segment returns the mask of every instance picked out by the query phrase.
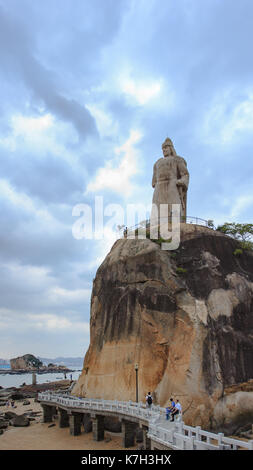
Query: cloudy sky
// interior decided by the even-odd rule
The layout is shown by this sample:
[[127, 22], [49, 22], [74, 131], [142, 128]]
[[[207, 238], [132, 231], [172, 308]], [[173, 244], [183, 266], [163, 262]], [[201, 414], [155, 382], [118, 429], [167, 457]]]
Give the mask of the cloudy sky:
[[213, 219], [216, 225], [226, 221], [252, 222], [253, 150], [253, 93], [252, 30], [253, 2], [249, 0], [80, 0], [0, 0], [0, 209], [1, 213], [0, 254], [0, 357], [7, 358], [27, 353], [49, 357], [59, 356], [83, 356], [89, 344], [89, 307], [92, 283], [97, 268], [112, 245], [112, 239], [98, 240], [77, 240], [72, 236], [73, 208], [77, 204], [87, 204], [94, 208], [95, 197], [103, 197], [104, 205], [117, 203], [124, 207], [137, 201], [148, 205], [152, 198], [151, 180], [153, 164], [161, 154], [161, 144], [167, 136], [172, 137], [177, 153], [186, 159], [190, 173], [190, 184], [188, 194], [188, 214], [206, 219]]

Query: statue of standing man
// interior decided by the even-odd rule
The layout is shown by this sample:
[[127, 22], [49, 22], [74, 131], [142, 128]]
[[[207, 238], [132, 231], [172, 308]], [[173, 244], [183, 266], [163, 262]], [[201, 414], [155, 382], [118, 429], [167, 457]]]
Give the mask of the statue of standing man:
[[168, 204], [168, 217], [171, 217], [172, 213], [172, 204], [180, 204], [180, 209], [181, 217], [186, 218], [187, 192], [189, 181], [189, 174], [186, 162], [183, 158], [177, 155], [172, 142], [168, 137], [162, 145], [162, 147], [164, 158], [158, 159], [154, 165], [153, 171], [152, 186], [154, 189], [152, 204], [156, 205], [158, 210], [158, 214], [160, 214], [160, 204]]

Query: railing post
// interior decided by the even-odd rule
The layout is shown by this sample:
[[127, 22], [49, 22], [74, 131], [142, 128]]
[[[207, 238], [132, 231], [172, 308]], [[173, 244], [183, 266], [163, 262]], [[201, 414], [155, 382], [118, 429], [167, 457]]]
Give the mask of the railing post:
[[190, 436], [189, 441], [189, 450], [194, 450], [194, 438], [193, 440], [192, 436]]
[[201, 427], [200, 426], [196, 426], [195, 430], [196, 428], [196, 440], [200, 440], [200, 435]]
[[179, 422], [175, 425], [177, 425], [177, 428], [180, 434], [184, 434], [183, 431], [183, 422]]
[[224, 436], [224, 433], [218, 433], [217, 437], [218, 435], [218, 444], [221, 445], [222, 444], [222, 440]]

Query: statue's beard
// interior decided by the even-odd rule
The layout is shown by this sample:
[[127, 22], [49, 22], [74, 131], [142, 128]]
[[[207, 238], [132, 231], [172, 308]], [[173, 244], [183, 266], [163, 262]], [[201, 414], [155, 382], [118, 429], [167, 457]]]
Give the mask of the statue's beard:
[[164, 158], [168, 157], [166, 158], [170, 157], [173, 157], [174, 156], [173, 153], [168, 153], [170, 154], [164, 154]]
[[164, 150], [163, 153], [164, 157], [174, 157], [176, 153], [171, 150], [172, 151], [168, 151], [168, 153], [164, 153]]

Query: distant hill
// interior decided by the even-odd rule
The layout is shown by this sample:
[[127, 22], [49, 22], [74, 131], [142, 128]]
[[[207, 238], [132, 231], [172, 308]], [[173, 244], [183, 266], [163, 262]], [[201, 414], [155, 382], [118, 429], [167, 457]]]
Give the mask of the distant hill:
[[39, 357], [39, 359], [44, 363], [42, 364], [48, 365], [48, 363], [53, 363], [59, 365], [65, 365], [69, 367], [71, 366], [74, 367], [78, 367], [82, 368], [83, 364], [83, 357], [63, 357], [49, 358]]

